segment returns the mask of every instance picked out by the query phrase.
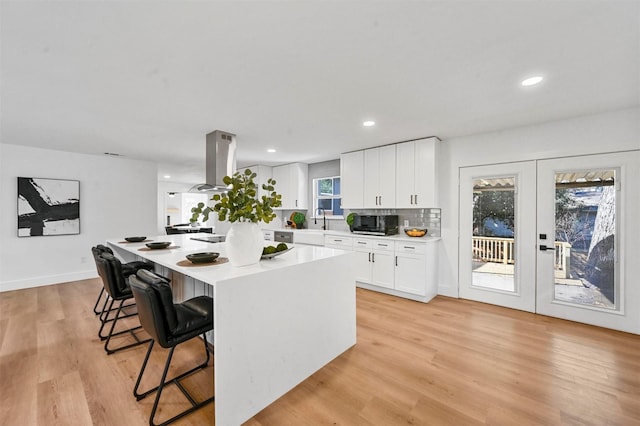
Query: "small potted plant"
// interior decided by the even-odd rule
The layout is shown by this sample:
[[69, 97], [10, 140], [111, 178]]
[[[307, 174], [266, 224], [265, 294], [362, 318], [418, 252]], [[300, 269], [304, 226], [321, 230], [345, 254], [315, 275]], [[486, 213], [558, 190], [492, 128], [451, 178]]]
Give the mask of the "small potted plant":
[[262, 187], [268, 193], [260, 198], [257, 197], [257, 185], [254, 181], [257, 175], [248, 168], [243, 173], [237, 172], [232, 176], [225, 176], [223, 182], [230, 188], [226, 193], [214, 194], [211, 199], [215, 203], [212, 208], [201, 203], [191, 209], [192, 215], [191, 222], [197, 222], [202, 215], [202, 222], [207, 221], [211, 212], [216, 212], [220, 221], [228, 220], [232, 225], [226, 237], [226, 250], [230, 263], [234, 266], [243, 266], [257, 263], [260, 259], [264, 243], [263, 234], [257, 222], [270, 223], [276, 216], [272, 209], [281, 206], [281, 195], [275, 191], [276, 181], [270, 178]]

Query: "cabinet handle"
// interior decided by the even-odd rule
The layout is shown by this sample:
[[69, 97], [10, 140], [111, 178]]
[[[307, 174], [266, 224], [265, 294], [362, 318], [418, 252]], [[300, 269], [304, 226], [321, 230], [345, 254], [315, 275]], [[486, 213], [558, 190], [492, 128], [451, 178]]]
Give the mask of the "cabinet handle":
[[375, 253], [371, 253], [371, 260], [372, 258], [371, 262], [374, 263], [375, 263]]
[[334, 242], [342, 242], [342, 240], [340, 239], [334, 239]]
[[379, 196], [380, 201], [379, 205], [382, 205], [382, 196]]
[[371, 252], [369, 252], [368, 255], [368, 261], [371, 262]]
[[411, 198], [410, 204], [413, 205], [414, 203], [413, 199], [414, 195], [413, 194], [409, 197]]
[[415, 203], [417, 206], [418, 202], [418, 196], [416, 193], [414, 196]]
[[366, 244], [366, 242], [358, 241], [357, 244], [362, 244], [360, 245]]
[[403, 246], [403, 248], [408, 249], [415, 249], [415, 247], [407, 246]]
[[295, 202], [295, 206], [298, 207], [298, 201], [296, 198]]
[[398, 264], [398, 256], [395, 256], [395, 265], [397, 268]]
[[388, 244], [379, 243], [378, 246], [385, 247], [389, 246], [388, 245]]

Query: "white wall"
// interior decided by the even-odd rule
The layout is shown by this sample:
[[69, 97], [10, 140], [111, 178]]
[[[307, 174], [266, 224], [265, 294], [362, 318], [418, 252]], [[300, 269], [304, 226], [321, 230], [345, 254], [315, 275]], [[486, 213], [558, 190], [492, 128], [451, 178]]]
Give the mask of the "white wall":
[[[39, 286], [89, 278], [97, 276], [93, 259], [90, 251], [91, 247], [110, 238], [122, 238], [129, 235], [155, 235], [157, 231], [157, 167], [154, 163], [123, 158], [80, 154], [6, 144], [0, 144], [0, 242], [0, 291]], [[17, 238], [17, 180], [18, 176], [80, 180], [80, 235], [29, 237]]]
[[442, 218], [441, 225], [442, 241], [439, 262], [439, 294], [458, 297], [458, 175], [460, 167], [539, 159], [592, 154], [640, 149], [640, 107], [625, 110], [546, 123], [538, 125], [511, 129], [490, 133], [450, 139], [443, 141], [440, 152], [439, 192]]

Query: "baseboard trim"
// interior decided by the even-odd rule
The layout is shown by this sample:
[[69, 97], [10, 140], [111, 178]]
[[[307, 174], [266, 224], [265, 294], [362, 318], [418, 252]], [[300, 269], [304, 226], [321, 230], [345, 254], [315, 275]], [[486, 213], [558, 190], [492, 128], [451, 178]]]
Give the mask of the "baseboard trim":
[[0, 292], [10, 291], [31, 288], [57, 284], [74, 281], [97, 278], [97, 274], [95, 270], [90, 270], [88, 271], [82, 271], [65, 274], [34, 277], [18, 280], [0, 282]]

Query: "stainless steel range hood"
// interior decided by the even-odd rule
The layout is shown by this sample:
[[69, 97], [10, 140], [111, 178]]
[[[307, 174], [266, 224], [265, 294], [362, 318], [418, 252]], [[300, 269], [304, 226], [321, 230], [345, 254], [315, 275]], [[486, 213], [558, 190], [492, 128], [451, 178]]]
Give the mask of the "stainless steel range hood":
[[189, 192], [223, 192], [227, 190], [227, 185], [224, 184], [223, 179], [226, 175], [231, 176], [236, 170], [236, 135], [228, 132], [217, 130], [206, 135], [206, 183], [193, 186]]

